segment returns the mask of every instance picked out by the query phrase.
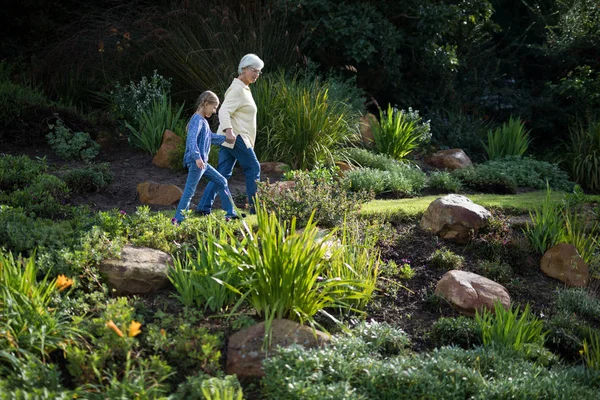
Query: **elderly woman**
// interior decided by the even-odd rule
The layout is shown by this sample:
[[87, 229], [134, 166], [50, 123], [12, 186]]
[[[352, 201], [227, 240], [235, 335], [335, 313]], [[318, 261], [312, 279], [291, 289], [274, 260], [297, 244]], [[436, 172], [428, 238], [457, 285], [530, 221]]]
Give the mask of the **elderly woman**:
[[[218, 113], [219, 119], [219, 127], [217, 133], [226, 135], [226, 139], [219, 152], [217, 171], [227, 179], [231, 177], [236, 162], [240, 163], [245, 177], [246, 191], [251, 214], [254, 212], [254, 198], [257, 188], [257, 183], [260, 178], [260, 165], [254, 151], [256, 135], [256, 120], [257, 108], [251, 93], [249, 86], [257, 80], [265, 63], [256, 54], [247, 54], [241, 60], [238, 67], [239, 76], [235, 78], [225, 94], [223, 102]], [[213, 183], [209, 182], [197, 207], [197, 212], [201, 214], [210, 214], [217, 191]]]

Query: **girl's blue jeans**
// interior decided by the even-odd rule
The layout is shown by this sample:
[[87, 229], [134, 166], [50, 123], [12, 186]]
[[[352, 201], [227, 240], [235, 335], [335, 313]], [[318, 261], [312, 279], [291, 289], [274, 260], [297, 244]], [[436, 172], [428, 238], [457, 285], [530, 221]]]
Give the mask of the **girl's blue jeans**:
[[198, 184], [203, 175], [209, 180], [209, 184], [219, 193], [221, 201], [222, 207], [226, 212], [227, 217], [238, 216], [234, 209], [233, 201], [227, 183], [227, 179], [221, 175], [218, 171], [207, 163], [205, 169], [199, 169], [194, 161], [187, 164], [188, 172], [187, 181], [174, 218], [177, 222], [181, 222], [184, 218], [182, 212], [189, 209], [190, 202], [195, 193]]
[[[257, 183], [260, 179], [260, 164], [254, 152], [253, 148], [248, 148], [242, 138], [238, 135], [233, 149], [222, 147], [219, 152], [219, 158], [217, 170], [227, 180], [231, 177], [236, 161], [240, 163], [245, 177], [246, 191], [250, 208], [250, 212], [254, 214], [254, 199], [257, 189]], [[218, 189], [217, 183], [209, 182], [198, 204], [197, 211], [210, 214]], [[219, 192], [221, 201], [223, 204], [223, 195]]]

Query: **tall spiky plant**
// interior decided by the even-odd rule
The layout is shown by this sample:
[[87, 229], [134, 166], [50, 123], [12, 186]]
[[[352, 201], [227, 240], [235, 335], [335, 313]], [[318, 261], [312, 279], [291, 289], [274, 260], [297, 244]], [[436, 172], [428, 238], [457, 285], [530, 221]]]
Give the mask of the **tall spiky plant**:
[[488, 131], [488, 138], [487, 142], [484, 146], [486, 152], [489, 160], [499, 159], [508, 156], [522, 156], [526, 152], [531, 141], [529, 131], [525, 129], [524, 123], [519, 119], [511, 116], [508, 121], [498, 128]]

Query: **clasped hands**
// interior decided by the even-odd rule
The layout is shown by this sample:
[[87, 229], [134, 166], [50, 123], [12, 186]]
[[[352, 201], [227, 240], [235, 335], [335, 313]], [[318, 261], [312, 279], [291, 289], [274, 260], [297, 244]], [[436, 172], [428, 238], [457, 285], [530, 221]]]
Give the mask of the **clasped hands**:
[[231, 144], [235, 143], [236, 139], [236, 137], [234, 133], [233, 132], [232, 128], [228, 128], [226, 129], [225, 130], [225, 134], [226, 138], [225, 141], [230, 144]]

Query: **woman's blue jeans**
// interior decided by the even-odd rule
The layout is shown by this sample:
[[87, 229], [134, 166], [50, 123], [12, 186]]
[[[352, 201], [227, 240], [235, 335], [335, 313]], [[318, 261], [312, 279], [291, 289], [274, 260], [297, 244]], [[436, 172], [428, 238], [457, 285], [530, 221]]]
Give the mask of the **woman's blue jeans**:
[[209, 180], [209, 185], [213, 186], [220, 196], [222, 207], [226, 212], [227, 217], [238, 216], [234, 209], [233, 201], [228, 187], [226, 178], [222, 176], [219, 172], [207, 163], [205, 169], [199, 169], [194, 161], [187, 164], [188, 172], [187, 181], [174, 218], [177, 222], [181, 222], [184, 218], [183, 211], [188, 210], [191, 200], [195, 193], [198, 184], [203, 175]]
[[[254, 152], [253, 148], [248, 148], [242, 138], [238, 135], [233, 149], [222, 147], [219, 152], [219, 158], [217, 170], [227, 181], [231, 177], [236, 161], [240, 163], [245, 177], [246, 191], [250, 208], [250, 212], [254, 214], [254, 199], [257, 189], [257, 183], [260, 179], [260, 164]], [[211, 212], [212, 206], [218, 190], [217, 185], [210, 182], [206, 187], [202, 196], [198, 204], [197, 211], [207, 213]], [[219, 191], [219, 196], [223, 204], [223, 196]]]

